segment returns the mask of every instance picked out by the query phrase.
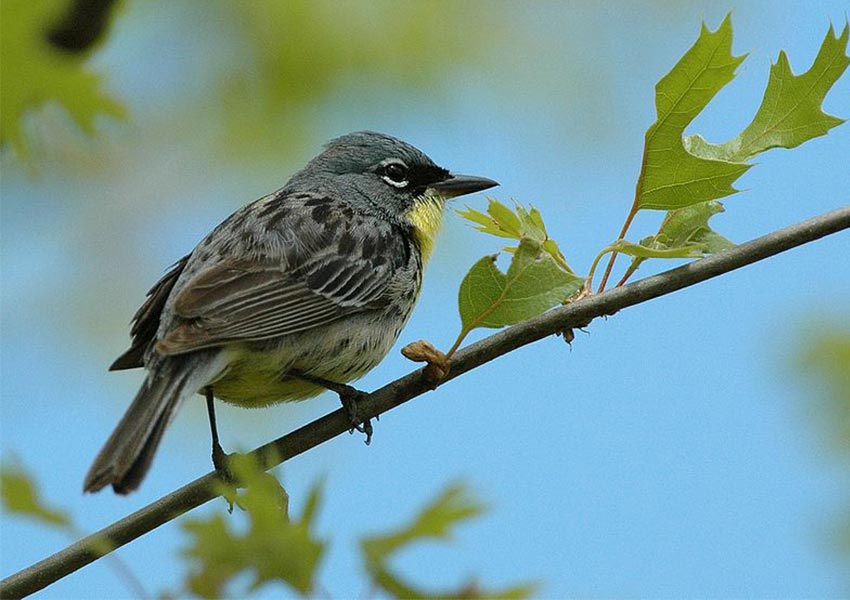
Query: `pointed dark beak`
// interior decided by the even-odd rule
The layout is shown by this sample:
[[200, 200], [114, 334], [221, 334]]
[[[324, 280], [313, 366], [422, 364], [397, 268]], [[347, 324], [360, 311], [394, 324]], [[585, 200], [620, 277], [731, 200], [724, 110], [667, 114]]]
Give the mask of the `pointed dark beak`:
[[495, 181], [482, 177], [457, 174], [450, 174], [448, 178], [444, 180], [430, 185], [430, 188], [446, 198], [452, 198], [488, 189], [500, 185]]

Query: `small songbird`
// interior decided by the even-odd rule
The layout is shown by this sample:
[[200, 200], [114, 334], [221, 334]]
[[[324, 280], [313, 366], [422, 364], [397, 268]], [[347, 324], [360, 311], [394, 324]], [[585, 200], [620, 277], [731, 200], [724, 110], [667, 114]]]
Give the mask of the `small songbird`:
[[239, 209], [217, 227], [155, 284], [133, 319], [131, 347], [112, 364], [111, 370], [144, 367], [148, 374], [137, 395], [84, 478], [84, 491], [93, 492], [109, 485], [123, 495], [137, 488], [145, 475], [164, 432], [183, 402], [199, 392], [206, 396], [212, 429], [214, 462], [218, 469], [223, 456], [215, 427], [213, 397], [244, 407], [260, 407], [273, 403], [306, 399], [328, 389], [339, 392], [345, 405], [347, 383], [366, 374], [385, 357], [407, 322], [420, 292], [423, 269], [431, 253], [447, 199], [497, 186], [488, 178], [452, 174], [416, 148], [393, 137], [373, 132], [358, 132], [333, 140], [281, 189]]

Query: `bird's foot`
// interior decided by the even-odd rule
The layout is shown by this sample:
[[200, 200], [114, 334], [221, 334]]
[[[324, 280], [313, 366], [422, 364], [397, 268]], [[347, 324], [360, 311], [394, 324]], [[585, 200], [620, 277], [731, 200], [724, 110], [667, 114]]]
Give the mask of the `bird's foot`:
[[422, 371], [423, 378], [429, 385], [434, 390], [449, 373], [450, 366], [448, 357], [441, 351], [437, 349], [429, 342], [425, 340], [420, 340], [409, 344], [400, 351], [407, 358], [415, 362], [423, 362], [427, 363]]
[[358, 403], [366, 399], [368, 394], [348, 385], [340, 384], [339, 389], [335, 390], [338, 394], [343, 408], [346, 410], [351, 427], [350, 432], [358, 431], [362, 433], [366, 436], [365, 442], [366, 446], [370, 444], [373, 432], [373, 428], [370, 419], [362, 420], [358, 414]]
[[311, 375], [298, 372], [291, 372], [287, 375], [315, 384], [337, 393], [343, 407], [347, 413], [349, 422], [351, 426], [350, 432], [358, 431], [366, 435], [365, 441], [366, 445], [370, 444], [373, 432], [371, 421], [369, 419], [363, 420], [358, 416], [358, 403], [365, 400], [369, 395], [349, 385], [335, 382]]

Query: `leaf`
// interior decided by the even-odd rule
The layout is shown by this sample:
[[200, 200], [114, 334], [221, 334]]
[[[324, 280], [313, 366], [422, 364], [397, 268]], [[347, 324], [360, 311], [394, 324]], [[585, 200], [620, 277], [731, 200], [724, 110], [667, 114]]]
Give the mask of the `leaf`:
[[802, 347], [797, 353], [797, 366], [799, 373], [807, 379], [809, 384], [806, 397], [810, 404], [808, 412], [814, 416], [820, 418], [827, 427], [836, 449], [842, 452], [846, 457], [850, 457], [850, 367], [850, 320], [845, 309], [844, 314], [840, 314], [822, 323], [813, 323], [812, 331], [807, 331], [804, 337]]
[[485, 507], [472, 497], [462, 485], [454, 484], [443, 491], [439, 497], [430, 503], [408, 524], [388, 534], [362, 538], [360, 544], [365, 562], [365, 568], [377, 585], [393, 598], [523, 598], [532, 594], [536, 586], [524, 585], [502, 590], [484, 590], [475, 583], [462, 586], [453, 591], [427, 591], [403, 579], [390, 568], [389, 564], [395, 555], [411, 544], [430, 539], [445, 540], [449, 538], [453, 528], [465, 521], [482, 513]]
[[832, 128], [845, 121], [822, 111], [822, 104], [828, 91], [841, 76], [850, 62], [850, 58], [845, 54], [850, 26], [846, 23], [840, 37], [835, 35], [834, 29], [831, 25], [811, 68], [799, 76], [793, 75], [787, 54], [780, 50], [777, 61], [771, 68], [768, 83], [762, 103], [752, 121], [740, 134], [723, 144], [712, 145], [698, 136], [691, 136], [688, 141], [694, 151], [701, 155], [710, 155], [723, 160], [743, 162], [764, 151], [775, 147], [793, 148], [813, 138], [824, 135]]
[[772, 68], [762, 103], [751, 123], [737, 136], [722, 144], [711, 144], [698, 134], [682, 138], [685, 129], [719, 91], [734, 77], [736, 68], [745, 57], [731, 55], [732, 33], [731, 20], [728, 14], [716, 32], [709, 32], [704, 25], [697, 41], [667, 75], [656, 86], [657, 121], [646, 132], [643, 169], [639, 178], [636, 205], [638, 209], [675, 209], [725, 197], [738, 191], [731, 185], [751, 167], [746, 161], [759, 153], [775, 147], [793, 148], [812, 138], [823, 135], [844, 120], [822, 112], [821, 105], [828, 91], [846, 69], [850, 60], [845, 54], [850, 26], [846, 25], [840, 37], [836, 37], [832, 25], [811, 68], [800, 76], [793, 75], [786, 52], [782, 51]]
[[466, 211], [458, 210], [457, 213], [464, 218], [478, 224], [477, 230], [500, 237], [509, 238], [519, 240], [523, 235], [521, 224], [518, 216], [509, 208], [496, 199], [490, 198], [488, 206], [488, 215], [467, 206]]
[[544, 252], [538, 242], [524, 238], [513, 256], [507, 273], [503, 273], [495, 266], [495, 256], [486, 256], [473, 265], [461, 284], [459, 292], [459, 307], [463, 329], [467, 331], [476, 327], [486, 327], [495, 328], [513, 324], [539, 314], [560, 303], [580, 289], [584, 279], [562, 269], [548, 253]]
[[671, 249], [679, 247], [697, 247], [702, 255], [712, 254], [733, 247], [734, 243], [711, 229], [708, 222], [711, 217], [724, 211], [723, 205], [716, 201], [709, 201], [669, 212], [657, 234], [641, 240], [640, 244], [649, 248], [664, 249]]
[[67, 111], [73, 121], [87, 134], [93, 134], [95, 118], [101, 114], [124, 119], [126, 112], [122, 105], [103, 90], [101, 77], [85, 68], [85, 56], [59, 52], [48, 43], [45, 33], [51, 25], [57, 22], [69, 5], [66, 1], [3, 0], [0, 4], [0, 27], [2, 31], [0, 47], [0, 77], [3, 88], [0, 98], [0, 144], [11, 143], [19, 155], [26, 160], [29, 154], [21, 120], [27, 112], [50, 102], [57, 102]]
[[0, 491], [4, 508], [12, 513], [16, 513], [33, 518], [44, 523], [62, 527], [70, 526], [70, 519], [66, 512], [47, 506], [41, 501], [36, 484], [30, 475], [19, 466], [12, 466], [4, 465], [0, 471]]
[[226, 596], [226, 585], [238, 574], [245, 571], [253, 573], [252, 590], [272, 581], [283, 581], [305, 597], [314, 589], [316, 571], [326, 543], [317, 539], [312, 531], [321, 499], [321, 484], [314, 485], [308, 496], [301, 519], [291, 520], [286, 513], [287, 495], [274, 477], [263, 471], [251, 459], [238, 455], [231, 466], [245, 490], [236, 501], [244, 511], [249, 521], [248, 529], [244, 533], [233, 531], [220, 515], [214, 515], [208, 519], [187, 520], [183, 525], [190, 537], [190, 543], [183, 553], [193, 561], [193, 569], [188, 579], [188, 587], [194, 593], [207, 598]]
[[638, 184], [637, 207], [641, 209], [659, 209], [668, 210], [723, 197], [735, 193], [732, 183], [748, 169], [751, 165], [730, 163], [697, 156], [687, 151], [682, 138], [684, 130], [726, 84], [733, 79], [735, 71], [745, 57], [731, 55], [732, 35], [731, 18], [728, 14], [716, 32], [710, 32], [703, 23], [698, 39], [673, 68], [656, 85], [657, 120], [647, 131], [645, 136], [644, 165]]
[[[514, 211], [495, 199], [489, 198], [488, 215], [469, 207], [464, 210], [456, 211], [460, 216], [477, 224], [476, 230], [499, 237], [520, 240], [525, 238], [538, 242], [560, 267], [570, 273], [575, 273], [569, 266], [563, 254], [555, 241], [549, 238], [542, 215], [538, 209], [531, 205], [529, 211], [516, 202]], [[508, 246], [503, 249], [511, 254], [515, 251], [515, 247]]]
[[607, 248], [604, 252], [616, 251], [633, 256], [633, 260], [629, 270], [633, 273], [643, 261], [649, 258], [698, 258], [735, 246], [733, 242], [712, 230], [707, 221], [714, 215], [724, 211], [723, 205], [715, 200], [668, 212], [667, 216], [656, 234], [642, 239], [638, 245], [626, 240], [619, 240]]
[[612, 250], [635, 257], [642, 259], [653, 258], [698, 258], [703, 256], [702, 250], [697, 246], [692, 245], [668, 248], [660, 247], [656, 248], [648, 245], [644, 245], [643, 241], [639, 244], [623, 239], [617, 241], [606, 249], [607, 252]]

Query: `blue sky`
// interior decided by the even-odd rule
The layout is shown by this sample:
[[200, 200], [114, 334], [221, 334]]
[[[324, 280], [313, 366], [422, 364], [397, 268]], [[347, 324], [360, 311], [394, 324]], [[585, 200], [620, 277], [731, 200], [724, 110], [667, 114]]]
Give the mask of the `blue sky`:
[[[319, 528], [333, 540], [322, 583], [334, 598], [367, 593], [353, 547], [357, 534], [388, 529], [402, 522], [450, 481], [463, 480], [491, 507], [487, 515], [461, 528], [450, 545], [427, 544], [402, 556], [398, 565], [419, 581], [447, 586], [474, 575], [487, 585], [539, 579], [539, 596], [746, 597], [834, 597], [847, 594], [847, 562], [830, 546], [850, 500], [850, 479], [827, 450], [806, 379], [790, 367], [815, 322], [847, 318], [850, 294], [847, 232], [595, 322], [569, 348], [558, 337], [521, 349], [382, 416], [370, 448], [357, 437], [341, 436], [277, 470], [297, 507], [312, 482], [324, 475], [328, 488]], [[139, 493], [126, 497], [80, 494], [82, 477], [142, 380], [139, 372], [106, 373], [106, 366], [127, 345], [128, 319], [160, 273], [238, 206], [278, 187], [329, 138], [360, 128], [386, 131], [416, 145], [445, 167], [498, 179], [493, 197], [538, 205], [573, 267], [584, 272], [598, 249], [615, 237], [631, 201], [645, 129], [654, 119], [653, 86], [696, 38], [701, 18], [715, 29], [729, 6], [695, 2], [674, 6], [625, 3], [577, 8], [552, 2], [514, 11], [515, 25], [533, 32], [536, 46], [503, 48], [502, 63], [448, 72], [449, 84], [433, 98], [381, 87], [341, 94], [315, 109], [321, 117], [304, 152], [288, 162], [223, 160], [203, 137], [203, 122], [187, 127], [193, 134], [159, 138], [146, 127], [177, 87], [191, 85], [205, 45], [191, 36], [172, 52], [147, 54], [157, 40], [179, 35], [155, 11], [132, 4], [96, 63], [135, 116], [128, 124], [105, 124], [100, 138], [54, 153], [34, 180], [5, 152], [2, 157], [2, 457], [17, 457], [33, 471], [47, 497], [68, 508], [82, 528], [92, 532], [209, 470], [207, 421], [202, 401], [186, 406], [168, 431], [153, 468]], [[846, 125], [795, 150], [760, 155], [713, 224], [727, 237], [741, 242], [848, 203], [850, 128]], [[736, 78], [689, 130], [722, 142], [745, 126], [759, 103], [770, 63], [784, 47], [797, 73], [810, 65], [831, 20], [840, 29], [848, 7], [840, 2], [747, 2], [734, 7], [735, 53], [751, 53]], [[451, 215], [428, 271], [422, 300], [393, 352], [357, 386], [370, 390], [412, 369], [397, 348], [421, 337], [448, 348], [458, 330], [456, 291], [468, 266], [500, 245]], [[222, 406], [219, 419], [225, 449], [249, 449], [337, 407], [335, 396], [326, 395], [310, 403], [251, 412]], [[170, 523], [119, 551], [155, 593], [180, 586], [182, 530]], [[65, 546], [64, 536], [4, 514], [2, 518], [2, 572], [5, 576]], [[41, 597], [126, 596], [129, 591], [102, 560], [46, 590]], [[845, 75], [826, 100], [827, 112], [850, 117], [850, 79]], [[86, 161], [109, 153], [119, 172], [103, 173]], [[640, 216], [631, 239], [650, 232], [660, 214]], [[547, 53], [571, 52], [569, 63], [546, 61]], [[480, 194], [465, 201], [480, 210], [487, 204]], [[648, 263], [637, 276], [669, 266]]]

